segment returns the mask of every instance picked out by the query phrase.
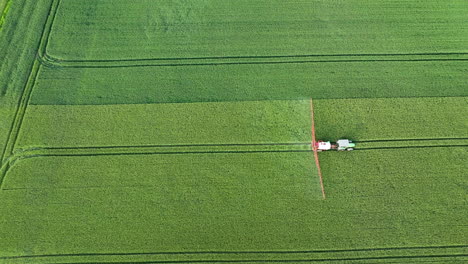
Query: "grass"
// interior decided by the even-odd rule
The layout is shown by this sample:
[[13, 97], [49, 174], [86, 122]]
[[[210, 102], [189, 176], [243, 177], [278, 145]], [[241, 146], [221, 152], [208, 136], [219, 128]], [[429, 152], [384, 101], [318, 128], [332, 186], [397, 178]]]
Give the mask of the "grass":
[[300, 55], [321, 54], [366, 54], [454, 52], [467, 52], [468, 40], [468, 27], [464, 24], [468, 6], [464, 0], [446, 1], [429, 0], [422, 2], [397, 2], [389, 0], [373, 1], [362, 1], [358, 0], [333, 2], [324, 0], [316, 1], [252, 1], [248, 0], [232, 1], [215, 0], [163, 1], [140, 0], [129, 6], [126, 0], [108, 1], [92, 1], [88, 0], [70, 1], [62, 0], [51, 35], [47, 53], [53, 57], [69, 60], [107, 60], [159, 58], [189, 58], [212, 57]]

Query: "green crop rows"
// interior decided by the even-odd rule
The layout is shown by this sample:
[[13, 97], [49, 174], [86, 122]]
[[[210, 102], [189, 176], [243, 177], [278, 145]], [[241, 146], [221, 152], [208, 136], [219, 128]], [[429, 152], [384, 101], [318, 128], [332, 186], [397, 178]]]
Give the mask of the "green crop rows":
[[[37, 0], [0, 0], [0, 233], [0, 263], [277, 263], [462, 263], [468, 261], [467, 191], [468, 103], [467, 94], [468, 50], [468, 1], [436, 1], [351, 0], [347, 1], [213, 0]], [[353, 139], [357, 145], [354, 152], [320, 152], [318, 156], [324, 185], [323, 191], [311, 143], [313, 123], [317, 140]]]

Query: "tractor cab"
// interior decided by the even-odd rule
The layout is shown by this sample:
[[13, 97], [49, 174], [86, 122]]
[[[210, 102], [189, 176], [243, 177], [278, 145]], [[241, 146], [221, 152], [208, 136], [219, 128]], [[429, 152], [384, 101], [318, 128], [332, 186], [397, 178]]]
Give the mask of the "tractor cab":
[[351, 143], [353, 142], [347, 139], [341, 139], [336, 142], [337, 147], [337, 150], [340, 151], [350, 151], [354, 150], [355, 144], [356, 143]]

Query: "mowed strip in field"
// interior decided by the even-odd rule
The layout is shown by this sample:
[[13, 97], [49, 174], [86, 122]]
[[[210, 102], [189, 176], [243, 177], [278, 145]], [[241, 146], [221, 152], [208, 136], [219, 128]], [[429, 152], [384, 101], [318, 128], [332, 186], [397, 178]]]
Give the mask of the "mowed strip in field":
[[[389, 248], [389, 251], [370, 250], [302, 255], [274, 254], [267, 255], [267, 259], [307, 259], [360, 258], [375, 257], [377, 262], [383, 256], [426, 258], [431, 255], [460, 260], [467, 250], [462, 247], [448, 251], [439, 245], [464, 245], [467, 230], [464, 211], [466, 178], [465, 149], [455, 148], [441, 148], [437, 151], [421, 149], [366, 151], [350, 153], [321, 153], [321, 158], [327, 192], [327, 200], [322, 200], [311, 153], [262, 153], [246, 154], [125, 156], [36, 158], [22, 160], [14, 167], [1, 192], [0, 212], [4, 218], [0, 235], [9, 239], [0, 241], [3, 257], [50, 254], [85, 254], [74, 258], [85, 260], [87, 253], [109, 253], [109, 256], [91, 256], [86, 260], [100, 261], [129, 259], [135, 262], [135, 256], [112, 256], [111, 253], [166, 252], [197, 252], [294, 251], [372, 248]], [[179, 255], [149, 254], [136, 257], [140, 260], [162, 260], [239, 259], [260, 258], [264, 255]], [[436, 247], [425, 250], [399, 250], [403, 240], [405, 247]]]
[[130, 6], [126, 0], [58, 0], [60, 4], [52, 29], [46, 53], [53, 58], [67, 60], [101, 60], [187, 58], [315, 55], [332, 54], [390, 54], [423, 53], [447, 53], [468, 52], [468, 28], [465, 21], [468, 4], [464, 0], [446, 1], [429, 0], [424, 2], [384, 0], [378, 1], [329, 1], [235, 0], [206, 0], [170, 1], [135, 0]]

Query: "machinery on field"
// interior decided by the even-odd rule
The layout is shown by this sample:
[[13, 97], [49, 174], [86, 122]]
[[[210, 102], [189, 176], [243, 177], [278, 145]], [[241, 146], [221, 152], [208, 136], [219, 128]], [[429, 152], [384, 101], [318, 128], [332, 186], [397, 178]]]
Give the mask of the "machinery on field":
[[336, 142], [337, 143], [332, 143], [329, 141], [320, 141], [316, 142], [316, 144], [315, 148], [319, 151], [335, 150], [340, 151], [352, 151], [356, 145], [351, 140], [347, 139], [341, 139]]

